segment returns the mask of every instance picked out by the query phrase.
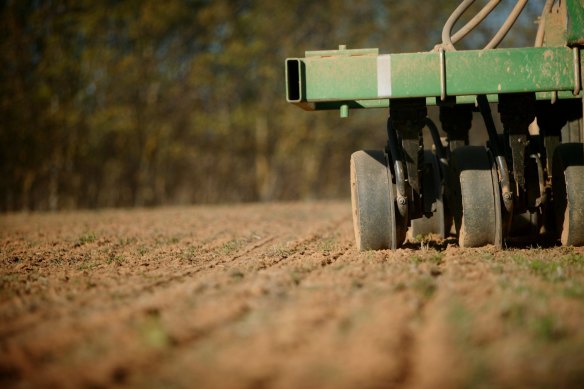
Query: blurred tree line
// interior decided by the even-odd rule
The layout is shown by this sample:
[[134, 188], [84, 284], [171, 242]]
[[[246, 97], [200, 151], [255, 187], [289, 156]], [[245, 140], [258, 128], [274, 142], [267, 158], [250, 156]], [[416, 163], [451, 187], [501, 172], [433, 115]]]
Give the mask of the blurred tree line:
[[[306, 113], [284, 102], [284, 58], [303, 56], [305, 50], [336, 48], [340, 43], [353, 47], [379, 47], [382, 52], [425, 51], [439, 41], [442, 26], [458, 1], [426, 1], [372, 0], [367, 2], [290, 0], [285, 2], [266, 0], [125, 0], [0, 0], [0, 211], [41, 210], [169, 204], [282, 200], [341, 197], [348, 195], [348, 159], [352, 151], [365, 147], [379, 148], [385, 144], [384, 122], [387, 113], [383, 110], [352, 112], [350, 120], [340, 120], [336, 112]], [[491, 23], [479, 30], [469, 44], [481, 44], [498, 25]], [[539, 6], [529, 9], [520, 28], [530, 29]]]

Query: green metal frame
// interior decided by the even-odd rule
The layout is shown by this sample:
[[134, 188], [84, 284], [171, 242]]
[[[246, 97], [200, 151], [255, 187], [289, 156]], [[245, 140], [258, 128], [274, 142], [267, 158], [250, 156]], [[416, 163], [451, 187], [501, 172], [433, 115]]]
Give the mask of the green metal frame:
[[472, 102], [477, 94], [493, 95], [490, 100], [496, 100], [496, 95], [504, 93], [537, 92], [540, 99], [550, 99], [553, 92], [559, 92], [558, 98], [572, 98], [574, 89], [580, 89], [582, 55], [578, 48], [558, 47], [503, 49], [476, 51], [435, 52], [379, 55], [377, 49], [323, 51], [307, 52], [305, 58], [290, 58], [286, 60], [287, 101], [308, 110], [331, 109], [346, 105], [351, 108], [380, 108], [389, 106], [388, 99], [426, 97], [428, 105], [436, 104], [443, 88], [447, 97], [456, 96], [458, 102]]
[[579, 46], [584, 44], [584, 0], [567, 0], [561, 9], [562, 15], [553, 15], [546, 27], [547, 45], [552, 47], [457, 51], [439, 51], [399, 54], [379, 54], [378, 49], [365, 49], [349, 50], [342, 46], [338, 50], [308, 51], [304, 58], [286, 58], [286, 100], [306, 110], [318, 110], [341, 109], [341, 116], [347, 116], [349, 108], [387, 108], [391, 99], [416, 98], [425, 97], [427, 105], [436, 105], [446, 100], [450, 103], [474, 103], [477, 95], [487, 95], [490, 102], [497, 102], [499, 94], [535, 92], [538, 100], [582, 98], [582, 57]]

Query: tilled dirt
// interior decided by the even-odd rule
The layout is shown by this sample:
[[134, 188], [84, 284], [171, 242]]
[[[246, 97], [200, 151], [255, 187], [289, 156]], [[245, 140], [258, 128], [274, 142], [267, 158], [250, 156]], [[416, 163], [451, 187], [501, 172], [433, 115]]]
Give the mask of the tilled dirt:
[[0, 387], [220, 387], [331, 387], [581, 387], [584, 382], [584, 248], [541, 247], [460, 249], [453, 240], [412, 242], [401, 250], [358, 253], [355, 249], [349, 202], [333, 202], [131, 210], [0, 216]]

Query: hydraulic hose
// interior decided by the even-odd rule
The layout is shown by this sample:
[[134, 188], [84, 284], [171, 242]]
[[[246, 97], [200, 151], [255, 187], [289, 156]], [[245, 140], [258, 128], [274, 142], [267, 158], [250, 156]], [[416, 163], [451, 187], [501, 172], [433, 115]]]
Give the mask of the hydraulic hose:
[[476, 15], [451, 37], [451, 41], [453, 44], [456, 43], [463, 38], [470, 32], [487, 17], [500, 2], [502, 0], [490, 0]]
[[445, 159], [446, 157], [443, 145], [442, 144], [437, 126], [428, 116], [425, 123], [431, 135], [434, 146], [435, 146], [436, 154], [440, 160]]
[[518, 0], [518, 1], [513, 9], [504, 23], [495, 35], [491, 40], [483, 49], [492, 49], [497, 47], [507, 34], [521, 13], [526, 4], [528, 0]]
[[475, 0], [464, 0], [454, 11], [450, 16], [447, 21], [443, 28], [442, 33], [442, 45], [446, 47], [446, 49], [451, 50], [455, 50], [451, 38], [451, 33], [454, 25], [459, 19], [466, 10], [473, 4]]

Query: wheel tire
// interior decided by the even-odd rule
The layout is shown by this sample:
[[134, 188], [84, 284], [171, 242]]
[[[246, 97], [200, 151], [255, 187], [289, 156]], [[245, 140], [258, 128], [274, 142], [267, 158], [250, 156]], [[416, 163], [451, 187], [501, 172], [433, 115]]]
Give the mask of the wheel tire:
[[392, 182], [392, 176], [388, 164], [388, 156], [382, 151], [358, 151], [352, 154], [350, 163], [353, 224], [358, 251], [386, 249], [396, 249], [404, 242], [406, 227], [396, 210], [395, 199], [395, 186]]
[[552, 168], [552, 185], [557, 232], [563, 246], [580, 246], [584, 245], [584, 145], [581, 143], [566, 143], [557, 146], [554, 153]]
[[451, 165], [453, 170], [452, 179], [452, 210], [460, 247], [478, 247], [493, 243], [497, 247], [502, 247], [502, 216], [498, 180], [494, 165], [486, 149], [480, 146], [466, 146], [455, 149], [451, 155]]

